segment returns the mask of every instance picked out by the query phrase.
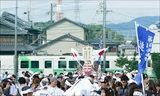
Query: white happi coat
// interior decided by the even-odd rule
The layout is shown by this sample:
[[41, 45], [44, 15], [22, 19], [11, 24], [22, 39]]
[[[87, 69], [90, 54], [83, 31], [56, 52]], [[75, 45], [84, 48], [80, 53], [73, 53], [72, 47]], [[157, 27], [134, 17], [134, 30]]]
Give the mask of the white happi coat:
[[93, 86], [89, 80], [88, 78], [84, 78], [79, 80], [75, 83], [75, 84], [68, 89], [64, 94], [66, 96], [91, 96], [93, 91]]

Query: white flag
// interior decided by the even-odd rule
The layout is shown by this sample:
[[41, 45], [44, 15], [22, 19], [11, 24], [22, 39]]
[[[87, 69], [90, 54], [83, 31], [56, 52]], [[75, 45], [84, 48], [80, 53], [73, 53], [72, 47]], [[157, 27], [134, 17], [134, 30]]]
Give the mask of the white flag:
[[71, 47], [71, 52], [74, 59], [77, 60], [79, 59], [79, 54], [76, 49], [72, 48]]

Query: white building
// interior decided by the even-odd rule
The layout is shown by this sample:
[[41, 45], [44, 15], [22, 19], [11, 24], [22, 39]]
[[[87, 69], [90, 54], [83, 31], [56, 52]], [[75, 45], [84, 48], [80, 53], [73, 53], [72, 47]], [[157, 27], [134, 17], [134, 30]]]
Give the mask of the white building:
[[154, 41], [153, 42], [152, 49], [151, 53], [160, 53], [160, 23], [156, 24], [153, 24], [149, 26], [149, 29], [153, 32], [155, 33]]

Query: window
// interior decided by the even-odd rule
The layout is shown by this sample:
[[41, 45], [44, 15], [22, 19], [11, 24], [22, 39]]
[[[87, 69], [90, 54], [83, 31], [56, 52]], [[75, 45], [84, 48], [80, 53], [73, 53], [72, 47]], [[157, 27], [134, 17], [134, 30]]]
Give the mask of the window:
[[[77, 61], [69, 61], [69, 68], [78, 68], [76, 67], [80, 66]], [[84, 64], [84, 61], [80, 61], [80, 63], [83, 67]]]
[[[105, 66], [105, 68], [109, 68], [110, 66], [109, 65], [109, 61], [106, 61]], [[102, 62], [101, 65], [102, 63], [101, 68], [103, 68], [103, 60]]]
[[106, 33], [106, 38], [109, 38], [109, 33]]
[[45, 61], [45, 68], [52, 68], [52, 61]]
[[58, 68], [66, 68], [66, 61], [58, 61]]
[[80, 61], [80, 64], [83, 66], [85, 62], [84, 61]]
[[23, 68], [29, 68], [29, 61], [21, 61], [20, 65], [21, 63], [20, 67]]
[[31, 61], [31, 68], [39, 68], [39, 61]]
[[69, 61], [69, 68], [77, 68], [78, 62], [76, 61]]

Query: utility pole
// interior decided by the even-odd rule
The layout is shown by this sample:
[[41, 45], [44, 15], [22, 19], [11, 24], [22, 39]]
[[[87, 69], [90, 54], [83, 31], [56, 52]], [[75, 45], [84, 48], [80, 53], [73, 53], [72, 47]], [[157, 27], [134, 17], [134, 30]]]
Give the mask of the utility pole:
[[80, 16], [79, 12], [80, 14], [79, 6], [79, 0], [74, 0], [75, 4], [75, 11], [74, 9], [75, 13], [75, 21], [78, 22], [79, 22]]
[[31, 0], [29, 2], [30, 4], [29, 4], [28, 17], [28, 21], [30, 25], [31, 26], [32, 26], [31, 17], [30, 19], [31, 16]]
[[51, 1], [50, 5], [51, 3], [50, 15], [50, 21], [53, 21], [53, 5]]
[[27, 12], [28, 21], [30, 24], [30, 11]]
[[14, 53], [14, 76], [15, 74], [18, 78], [18, 62], [17, 49], [17, 21], [18, 7], [18, 0], [16, 0], [16, 7], [15, 20], [15, 43], [14, 48], [15, 46]]
[[[106, 46], [106, 0], [103, 0], [103, 48], [107, 47]], [[106, 57], [106, 53], [104, 51], [103, 58], [103, 71], [105, 71]]]

